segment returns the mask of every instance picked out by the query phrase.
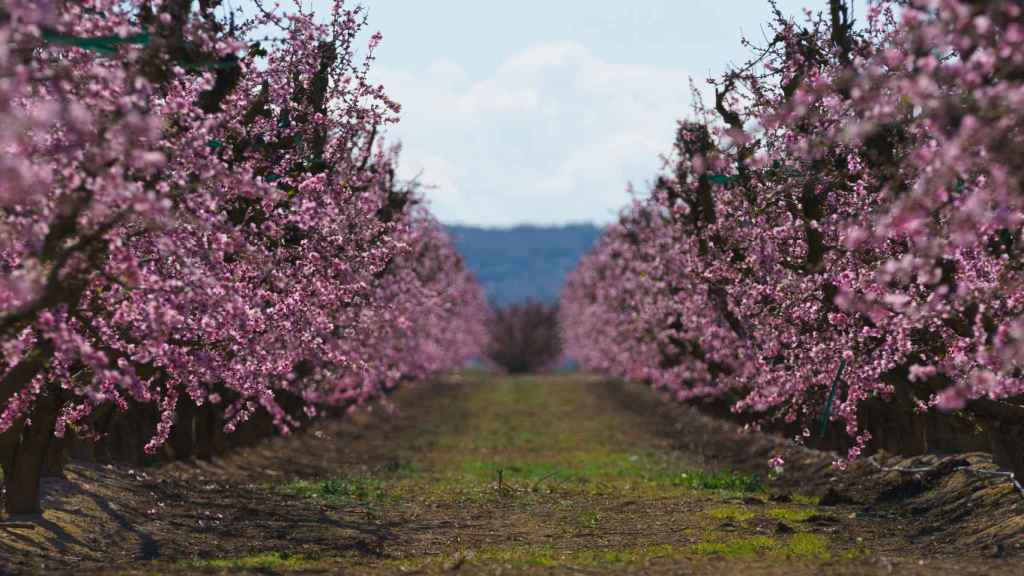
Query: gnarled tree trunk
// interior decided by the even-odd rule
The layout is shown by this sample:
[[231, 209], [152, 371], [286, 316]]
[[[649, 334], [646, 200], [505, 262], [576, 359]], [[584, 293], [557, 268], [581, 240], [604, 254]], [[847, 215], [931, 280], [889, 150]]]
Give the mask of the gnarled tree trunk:
[[37, 398], [30, 424], [20, 423], [9, 429], [0, 442], [0, 458], [4, 473], [4, 484], [5, 492], [4, 509], [9, 514], [28, 514], [41, 512], [41, 487], [40, 483], [59, 407], [58, 401], [53, 393], [45, 392]]

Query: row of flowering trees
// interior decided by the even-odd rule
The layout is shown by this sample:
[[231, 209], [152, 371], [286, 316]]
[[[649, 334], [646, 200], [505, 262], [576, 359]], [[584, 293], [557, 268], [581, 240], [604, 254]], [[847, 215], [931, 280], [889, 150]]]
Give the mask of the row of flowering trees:
[[[568, 351], [587, 367], [648, 382], [682, 400], [711, 397], [726, 400], [733, 410], [783, 420], [809, 437], [834, 422], [849, 435], [849, 458], [856, 458], [881, 427], [903, 428], [901, 441], [914, 451], [926, 448], [912, 423], [928, 410], [963, 411], [988, 423], [1010, 464], [1024, 472], [1024, 382], [1021, 368], [1024, 357], [1024, 217], [1024, 4], [982, 0], [916, 0], [872, 2], [864, 26], [855, 26], [847, 1], [829, 0], [824, 11], [795, 22], [776, 11], [770, 33], [749, 62], [714, 81], [715, 103], [679, 126], [673, 153], [646, 197], [635, 200], [572, 275], [562, 297], [562, 327]], [[869, 425], [865, 407], [881, 402], [897, 408], [882, 426]]]
[[479, 351], [486, 311], [482, 295], [438, 224], [424, 211], [413, 189], [395, 178], [396, 151], [379, 146], [377, 135], [397, 118], [398, 106], [366, 78], [378, 34], [359, 57], [363, 12], [336, 0], [326, 21], [318, 21], [299, 4], [289, 13], [261, 9], [254, 18], [228, 12], [219, 0], [0, 0], [0, 317], [0, 458], [9, 513], [38, 510], [40, 473], [50, 447], [72, 431], [77, 437], [103, 436], [111, 413], [150, 414], [145, 452], [158, 452], [171, 435], [178, 453], [203, 440], [192, 415], [201, 412], [228, 433], [260, 413], [284, 433], [324, 409], [343, 409], [378, 400], [397, 384], [448, 369]]
[[489, 324], [489, 340], [484, 352], [488, 360], [510, 373], [517, 374], [547, 370], [555, 368], [561, 359], [561, 344], [557, 305], [533, 300], [527, 300], [522, 302], [492, 307]]

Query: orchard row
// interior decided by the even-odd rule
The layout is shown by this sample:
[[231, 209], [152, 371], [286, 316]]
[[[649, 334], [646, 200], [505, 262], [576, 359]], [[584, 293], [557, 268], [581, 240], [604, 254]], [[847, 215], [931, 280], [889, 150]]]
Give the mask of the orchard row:
[[[382, 399], [394, 386], [452, 368], [479, 351], [486, 309], [482, 295], [443, 231], [422, 206], [414, 186], [396, 179], [397, 150], [379, 144], [381, 131], [396, 120], [399, 107], [367, 76], [380, 35], [363, 38], [364, 13], [337, 0], [326, 20], [298, 8], [287, 13], [260, 8], [253, 17], [231, 12], [217, 0], [91, 0], [84, 2], [9, 0], [0, 3], [0, 412], [0, 453], [9, 512], [38, 510], [38, 478], [55, 443], [69, 438], [110, 444], [118, 435], [146, 434], [146, 453], [187, 457], [211, 423], [229, 433], [259, 415], [285, 433], [323, 410], [340, 411]], [[150, 415], [148, 429], [110, 425], [117, 414]]]
[[[925, 0], [871, 2], [862, 22], [855, 22], [847, 1], [829, 0], [824, 11], [794, 20], [776, 13], [762, 46], [748, 42], [752, 60], [714, 81], [715, 101], [679, 125], [675, 146], [648, 194], [628, 207], [570, 279], [562, 297], [562, 326], [568, 352], [589, 368], [647, 382], [681, 400], [710, 398], [793, 431], [799, 439], [812, 438], [840, 425], [847, 436], [848, 459], [856, 458], [885, 427], [935, 411], [980, 421], [1012, 453], [1003, 455], [1018, 472], [1024, 472], [1024, 373], [1024, 211], [1024, 6], [1020, 2]], [[880, 426], [866, 421], [864, 406], [880, 401], [898, 407]]]

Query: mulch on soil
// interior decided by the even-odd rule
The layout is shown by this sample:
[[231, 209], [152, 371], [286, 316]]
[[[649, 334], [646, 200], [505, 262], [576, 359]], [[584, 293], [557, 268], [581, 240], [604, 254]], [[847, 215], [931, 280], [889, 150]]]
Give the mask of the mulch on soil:
[[[212, 462], [178, 463], [143, 470], [78, 463], [68, 466], [66, 479], [46, 480], [43, 516], [0, 521], [0, 572], [25, 573], [287, 573], [624, 573], [870, 574], [903, 573], [1016, 574], [1024, 557], [1024, 501], [1009, 484], [943, 468], [925, 475], [880, 473], [865, 462], [840, 472], [831, 467], [833, 455], [797, 448], [769, 435], [747, 434], [688, 407], [663, 403], [646, 388], [583, 376], [504, 377], [474, 374], [400, 392], [395, 398], [399, 414], [361, 413], [340, 421], [323, 422], [301, 434], [271, 440]], [[781, 449], [789, 462], [783, 476], [767, 481], [767, 459]], [[987, 454], [959, 455], [976, 467], [991, 467]], [[935, 462], [936, 456], [908, 460], [884, 459], [889, 466]]]

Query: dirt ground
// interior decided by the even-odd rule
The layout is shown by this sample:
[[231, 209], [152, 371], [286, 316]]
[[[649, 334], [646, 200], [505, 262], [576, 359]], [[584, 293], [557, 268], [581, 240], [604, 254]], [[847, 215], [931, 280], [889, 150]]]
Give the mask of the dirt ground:
[[[887, 467], [946, 463], [925, 474], [882, 473], [863, 461], [845, 472], [832, 469], [830, 455], [790, 446], [778, 438], [744, 433], [686, 407], [663, 403], [643, 387], [574, 374], [515, 378], [472, 373], [396, 394], [397, 414], [364, 413], [342, 421], [321, 423], [306, 433], [274, 439], [211, 463], [180, 463], [142, 470], [82, 464], [69, 465], [66, 480], [46, 480], [43, 516], [0, 520], [0, 573], [153, 574], [229, 573], [461, 574], [943, 574], [1022, 574], [1024, 562], [1024, 499], [1006, 482], [951, 469], [966, 462], [979, 469], [992, 468], [987, 456], [973, 453], [941, 461], [932, 455], [909, 461], [882, 458]], [[768, 455], [783, 450], [789, 463], [781, 478], [767, 477]]]

